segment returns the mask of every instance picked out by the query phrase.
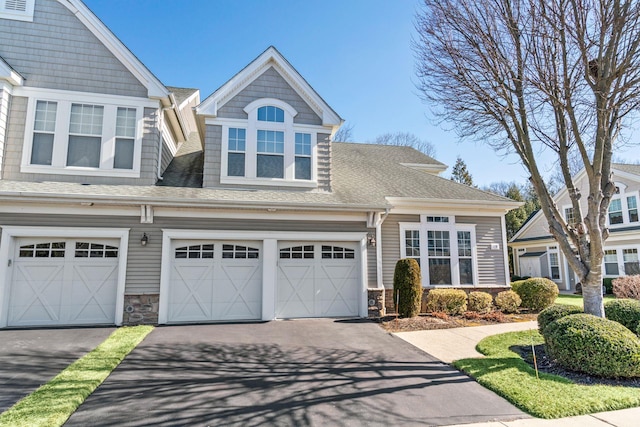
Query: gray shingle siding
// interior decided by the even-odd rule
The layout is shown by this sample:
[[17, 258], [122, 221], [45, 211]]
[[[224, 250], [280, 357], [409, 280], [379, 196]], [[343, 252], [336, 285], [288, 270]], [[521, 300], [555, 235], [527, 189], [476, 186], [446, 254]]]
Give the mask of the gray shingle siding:
[[419, 225], [420, 219], [419, 215], [402, 215], [392, 214], [386, 218], [382, 225], [382, 261], [383, 279], [384, 287], [389, 289], [393, 288], [393, 277], [396, 263], [400, 258], [400, 237], [399, 222], [418, 223]]
[[207, 125], [206, 128], [204, 158], [203, 187], [216, 187], [220, 186], [221, 150], [222, 138], [222, 126], [214, 125]]
[[294, 119], [294, 123], [301, 124], [322, 125], [322, 120], [296, 92], [273, 67], [269, 67], [265, 72], [258, 77], [250, 84], [234, 97], [223, 105], [218, 111], [218, 117], [225, 118], [247, 119], [247, 115], [244, 111], [245, 106], [258, 99], [265, 98], [274, 98], [286, 102], [294, 108], [298, 113]]
[[173, 155], [172, 155], [167, 143], [164, 139], [165, 138], [161, 138], [162, 140], [162, 146], [161, 167], [161, 175], [162, 175], [173, 158]]
[[[475, 224], [476, 236], [478, 271], [478, 286], [502, 286], [506, 284], [502, 234], [500, 217], [478, 217], [456, 216], [455, 220], [457, 224]], [[382, 253], [383, 281], [386, 288], [393, 288], [393, 274], [396, 262], [400, 257], [400, 237], [399, 223], [403, 222], [420, 224], [420, 215], [389, 215], [382, 225]], [[499, 243], [501, 250], [491, 250], [491, 243]]]
[[155, 185], [157, 174], [159, 134], [157, 126], [157, 109], [149, 108], [144, 108], [144, 133], [142, 143], [140, 178], [129, 178], [71, 175], [24, 173], [20, 172], [25, 134], [27, 105], [27, 98], [21, 97], [13, 97], [9, 114], [8, 129], [5, 147], [5, 156], [2, 174], [3, 179], [17, 181], [47, 181], [70, 182], [81, 182], [90, 184], [125, 185]]
[[0, 54], [11, 66], [25, 77], [25, 86], [65, 90], [145, 97], [149, 92], [104, 45], [64, 6], [53, 0], [36, 0], [33, 22], [0, 19]]
[[[478, 217], [456, 216], [456, 223], [465, 224], [476, 224], [476, 238], [478, 269], [478, 284], [481, 286], [502, 286], [508, 283], [505, 275], [504, 252], [507, 248], [503, 248], [501, 217]], [[495, 243], [499, 244], [500, 250], [491, 250], [491, 243]]]
[[[30, 214], [20, 215], [0, 213], [0, 224], [10, 226], [73, 227], [78, 228], [78, 237], [82, 237], [81, 227], [130, 228], [125, 291], [125, 294], [158, 293], [160, 284], [162, 240], [162, 229], [239, 230], [318, 232], [367, 232], [365, 223], [352, 222], [262, 221], [251, 221], [235, 219], [155, 217], [154, 224], [140, 224], [139, 217], [92, 216], [70, 215], [38, 215]], [[150, 239], [145, 247], [140, 246], [140, 237], [146, 232]], [[375, 264], [369, 268], [375, 270]]]

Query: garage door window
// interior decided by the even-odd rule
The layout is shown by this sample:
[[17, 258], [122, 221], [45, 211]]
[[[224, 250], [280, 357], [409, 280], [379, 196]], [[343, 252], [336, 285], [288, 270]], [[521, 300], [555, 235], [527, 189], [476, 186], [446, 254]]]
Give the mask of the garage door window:
[[75, 258], [117, 258], [118, 254], [118, 248], [116, 247], [102, 244], [86, 242], [76, 242], [75, 249]]
[[328, 246], [322, 245], [322, 259], [355, 259], [355, 250], [336, 246]]
[[65, 242], [49, 242], [45, 243], [42, 243], [20, 246], [19, 257], [24, 258], [63, 258], [65, 255]]
[[314, 259], [314, 245], [306, 245], [304, 246], [298, 246], [280, 249], [280, 259]]
[[214, 250], [213, 244], [204, 244], [202, 245], [195, 245], [180, 247], [176, 249], [175, 254], [175, 259], [194, 259], [209, 258], [213, 258]]
[[259, 251], [257, 248], [235, 245], [228, 244], [223, 245], [222, 259], [259, 259]]

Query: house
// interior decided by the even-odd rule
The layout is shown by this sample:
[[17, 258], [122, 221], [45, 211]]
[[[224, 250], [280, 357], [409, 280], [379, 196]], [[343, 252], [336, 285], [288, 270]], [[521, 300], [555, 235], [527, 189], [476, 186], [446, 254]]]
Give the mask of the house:
[[165, 87], [80, 0], [27, 0], [23, 2], [0, 1], [0, 327], [268, 320], [280, 318], [361, 316], [384, 312], [385, 290], [392, 287], [394, 265], [401, 257], [416, 257], [423, 267], [424, 288], [457, 287], [469, 289], [501, 289], [509, 285], [504, 213], [520, 204], [437, 176], [447, 166], [410, 148], [336, 142], [331, 138], [344, 121], [276, 49], [271, 46], [204, 100], [197, 89]]
[[[611, 200], [606, 222], [610, 235], [606, 241], [603, 268], [604, 278], [613, 278], [624, 275], [640, 274], [639, 254], [640, 250], [640, 222], [638, 212], [638, 207], [640, 184], [640, 165], [621, 164], [615, 163], [612, 168], [616, 191]], [[548, 230], [548, 224], [542, 212], [538, 211], [521, 228], [513, 237], [509, 243], [514, 259], [514, 273], [519, 276], [546, 277], [554, 281], [563, 290], [575, 290], [578, 281], [576, 276], [571, 270], [563, 254]], [[566, 187], [553, 198], [559, 211], [570, 225], [574, 217], [572, 205]], [[588, 180], [584, 170], [575, 176], [576, 187], [583, 196], [580, 201], [583, 216], [587, 208]]]

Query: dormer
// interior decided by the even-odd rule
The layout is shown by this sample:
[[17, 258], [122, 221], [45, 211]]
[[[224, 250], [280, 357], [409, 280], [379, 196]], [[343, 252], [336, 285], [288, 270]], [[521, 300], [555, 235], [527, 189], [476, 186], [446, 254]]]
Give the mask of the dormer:
[[270, 47], [248, 66], [205, 100], [196, 109], [200, 133], [204, 136], [205, 152], [204, 187], [285, 187], [291, 189], [316, 189], [328, 191], [330, 187], [330, 138], [342, 123], [341, 119], [282, 56], [275, 48]]

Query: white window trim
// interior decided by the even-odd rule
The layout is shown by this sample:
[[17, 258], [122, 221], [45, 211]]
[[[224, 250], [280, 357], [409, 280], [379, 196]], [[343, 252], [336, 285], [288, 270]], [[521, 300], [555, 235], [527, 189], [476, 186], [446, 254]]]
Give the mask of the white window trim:
[[0, 18], [20, 21], [33, 22], [35, 0], [26, 0], [26, 6], [25, 11], [19, 11], [9, 10], [5, 9], [6, 5], [6, 0], [0, 0]]
[[[476, 228], [476, 224], [455, 224], [455, 216], [449, 216], [449, 222], [442, 222], [438, 223], [430, 222], [426, 222], [426, 216], [446, 216], [448, 215], [438, 215], [428, 214], [420, 216], [422, 222], [416, 223], [399, 222], [400, 236], [400, 254], [401, 258], [406, 258], [405, 235], [405, 231], [419, 230], [420, 246], [420, 261], [423, 287], [478, 287], [479, 282], [478, 271], [478, 256], [477, 251]], [[452, 284], [442, 285], [431, 285], [429, 275], [428, 262], [429, 258], [428, 253], [428, 244], [427, 231], [448, 231], [450, 243], [450, 263]], [[471, 238], [473, 284], [460, 284], [460, 278], [457, 231], [469, 231]]]
[[[546, 246], [548, 268], [549, 278], [556, 283], [563, 283], [561, 267], [560, 253], [557, 246]], [[551, 258], [552, 253], [557, 255], [558, 263], [557, 268], [558, 266], [558, 271], [559, 279], [553, 279], [552, 271]]]
[[[247, 105], [244, 110], [248, 115], [248, 120], [228, 119], [217, 119], [211, 123], [222, 126], [221, 145], [221, 154], [220, 183], [225, 184], [260, 185], [298, 187], [305, 187], [312, 188], [317, 187], [317, 134], [321, 131], [319, 127], [311, 125], [301, 125], [293, 123], [293, 118], [297, 115], [297, 111], [288, 104], [280, 100], [269, 98], [261, 98]], [[284, 132], [284, 178], [264, 178], [256, 176], [257, 160], [257, 130], [271, 130]], [[245, 153], [245, 177], [234, 177], [228, 176], [228, 136], [229, 128], [241, 128], [246, 130]], [[295, 179], [295, 133], [306, 133], [311, 135], [311, 180]], [[284, 110], [284, 122], [257, 121], [257, 110], [263, 106], [274, 106]]]
[[626, 227], [634, 225], [640, 225], [640, 222], [630, 222], [629, 212], [629, 208], [627, 198], [635, 196], [639, 211], [640, 211], [640, 192], [636, 191], [626, 192], [627, 186], [621, 183], [616, 182], [615, 185], [619, 189], [619, 193], [614, 195], [611, 199], [611, 203], [615, 200], [620, 200], [622, 212], [623, 222], [619, 224], [610, 224], [609, 219], [609, 210], [607, 209], [606, 223], [608, 227], [613, 229], [618, 228]]
[[603, 278], [613, 278], [620, 277], [626, 275], [626, 272], [624, 266], [624, 258], [623, 249], [637, 249], [640, 258], [640, 245], [629, 244], [625, 245], [605, 246], [602, 251], [615, 250], [616, 252], [618, 268], [619, 275], [607, 275], [606, 273], [604, 256], [603, 255], [602, 266]]
[[[28, 96], [28, 101], [20, 172], [25, 173], [115, 177], [140, 178], [142, 150], [142, 141], [144, 133], [144, 107], [158, 108], [157, 104], [145, 99], [66, 91], [24, 88], [17, 88], [16, 96]], [[66, 166], [66, 160], [69, 136], [69, 126], [71, 107], [73, 103], [104, 106], [101, 153], [101, 164], [100, 168]], [[53, 147], [52, 165], [31, 165], [31, 157], [33, 140], [35, 112], [37, 101], [49, 101], [57, 103], [55, 133]], [[134, 143], [134, 150], [133, 169], [113, 169], [113, 162], [115, 154], [115, 130], [116, 116], [118, 107], [131, 108], [136, 109], [136, 135]]]

